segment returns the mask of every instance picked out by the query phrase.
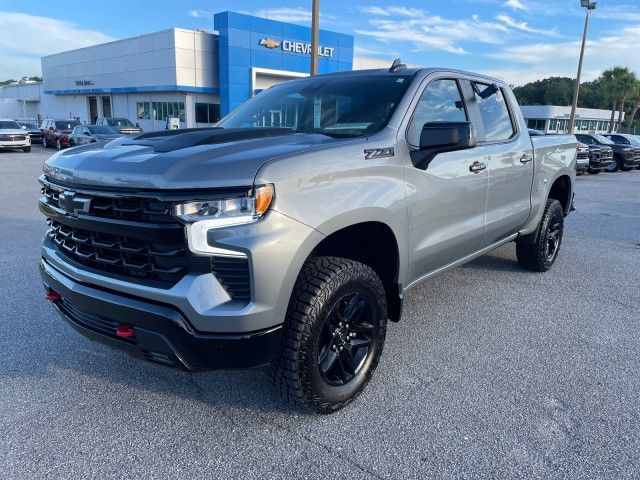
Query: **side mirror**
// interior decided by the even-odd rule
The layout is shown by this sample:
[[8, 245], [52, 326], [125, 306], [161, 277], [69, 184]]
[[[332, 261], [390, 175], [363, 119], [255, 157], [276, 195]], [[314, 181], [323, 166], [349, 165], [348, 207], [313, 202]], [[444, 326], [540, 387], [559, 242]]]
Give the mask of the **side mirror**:
[[140, 127], [140, 125], [137, 121], [135, 125], [136, 127]]
[[417, 168], [426, 169], [428, 165], [435, 156], [440, 153], [470, 149], [476, 147], [476, 139], [474, 130], [471, 122], [429, 122], [424, 125], [420, 135], [419, 146], [419, 150], [411, 152], [412, 161]]

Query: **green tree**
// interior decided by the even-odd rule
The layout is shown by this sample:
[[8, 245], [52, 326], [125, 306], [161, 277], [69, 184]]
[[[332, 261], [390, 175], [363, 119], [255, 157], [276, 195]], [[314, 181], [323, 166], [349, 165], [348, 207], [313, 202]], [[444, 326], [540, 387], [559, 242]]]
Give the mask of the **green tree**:
[[622, 115], [626, 101], [630, 96], [634, 94], [638, 80], [636, 74], [626, 67], [614, 67], [603, 72], [601, 76], [601, 85], [610, 101], [611, 107], [611, 115], [609, 127], [609, 132], [613, 131], [616, 110], [618, 109], [618, 124], [621, 125]]

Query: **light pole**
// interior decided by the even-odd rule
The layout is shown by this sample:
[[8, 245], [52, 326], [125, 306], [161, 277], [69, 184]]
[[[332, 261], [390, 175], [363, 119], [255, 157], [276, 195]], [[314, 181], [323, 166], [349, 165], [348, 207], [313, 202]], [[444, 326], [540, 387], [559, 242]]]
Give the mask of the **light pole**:
[[574, 131], [575, 123], [575, 117], [579, 93], [583, 60], [588, 27], [589, 15], [591, 11], [596, 9], [597, 5], [597, 2], [590, 0], [581, 0], [581, 5], [586, 11], [583, 34], [576, 81], [574, 88], [573, 98], [569, 126], [569, 132], [571, 135]]
[[319, 0], [312, 0], [312, 15], [311, 38], [311, 54], [310, 75], [313, 76], [318, 74], [318, 60], [319, 38]]

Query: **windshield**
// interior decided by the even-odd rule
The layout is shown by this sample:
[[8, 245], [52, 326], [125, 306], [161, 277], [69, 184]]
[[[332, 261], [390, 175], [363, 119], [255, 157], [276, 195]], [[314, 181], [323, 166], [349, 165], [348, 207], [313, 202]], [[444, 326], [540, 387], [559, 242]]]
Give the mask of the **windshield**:
[[26, 122], [19, 122], [18, 121], [19, 125], [26, 127], [28, 129], [36, 129], [38, 128], [35, 124]]
[[71, 130], [75, 127], [79, 125], [79, 122], [78, 122], [74, 120], [69, 120], [65, 121], [55, 121], [55, 125], [57, 130]]
[[0, 121], [0, 129], [15, 129], [20, 130], [21, 128], [19, 124], [17, 122], [13, 121]]
[[134, 125], [128, 119], [122, 118], [114, 118], [108, 120], [109, 125], [117, 127], [134, 127]]
[[102, 134], [111, 135], [118, 134], [118, 132], [114, 129], [112, 127], [100, 125], [92, 125], [86, 127], [94, 134]]
[[384, 75], [372, 76], [368, 75], [361, 77], [356, 76], [340, 77], [317, 77], [286, 82], [268, 89], [241, 106], [216, 125], [226, 128], [274, 127], [291, 129], [295, 132], [320, 133], [334, 137], [354, 137], [373, 133], [379, 131], [386, 125], [411, 81], [412, 77], [407, 75]]
[[594, 134], [593, 136], [599, 143], [604, 144], [611, 145], [615, 144], [614, 142], [607, 138], [603, 136], [598, 134]]

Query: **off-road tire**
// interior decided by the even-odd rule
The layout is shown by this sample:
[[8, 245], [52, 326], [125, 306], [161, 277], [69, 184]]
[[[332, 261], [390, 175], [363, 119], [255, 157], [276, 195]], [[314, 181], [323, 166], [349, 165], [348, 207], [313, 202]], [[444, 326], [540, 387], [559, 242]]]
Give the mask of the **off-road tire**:
[[[363, 390], [371, 378], [381, 356], [386, 332], [387, 314], [387, 305], [384, 287], [378, 275], [368, 266], [355, 261], [338, 257], [323, 256], [309, 259], [301, 270], [293, 291], [284, 323], [281, 347], [271, 366], [271, 376], [276, 386], [288, 402], [306, 407], [316, 412], [325, 414], [335, 412], [353, 401]], [[320, 355], [318, 348], [325, 323], [340, 300], [351, 292], [356, 292], [367, 300], [367, 306], [371, 308], [371, 318], [375, 320], [372, 331], [377, 340], [371, 343], [371, 347], [362, 363], [361, 368], [350, 381], [342, 385], [332, 385], [323, 377], [318, 364]]]
[[[556, 259], [561, 246], [563, 233], [564, 221], [563, 209], [559, 201], [554, 199], [548, 199], [546, 205], [545, 210], [536, 233], [535, 242], [531, 243], [516, 241], [516, 251], [518, 263], [524, 268], [533, 271], [540, 272], [544, 272], [550, 269]], [[555, 230], [553, 227], [559, 224], [558, 235], [558, 242], [552, 257], [549, 257], [549, 252], [547, 248], [550, 233]]]

